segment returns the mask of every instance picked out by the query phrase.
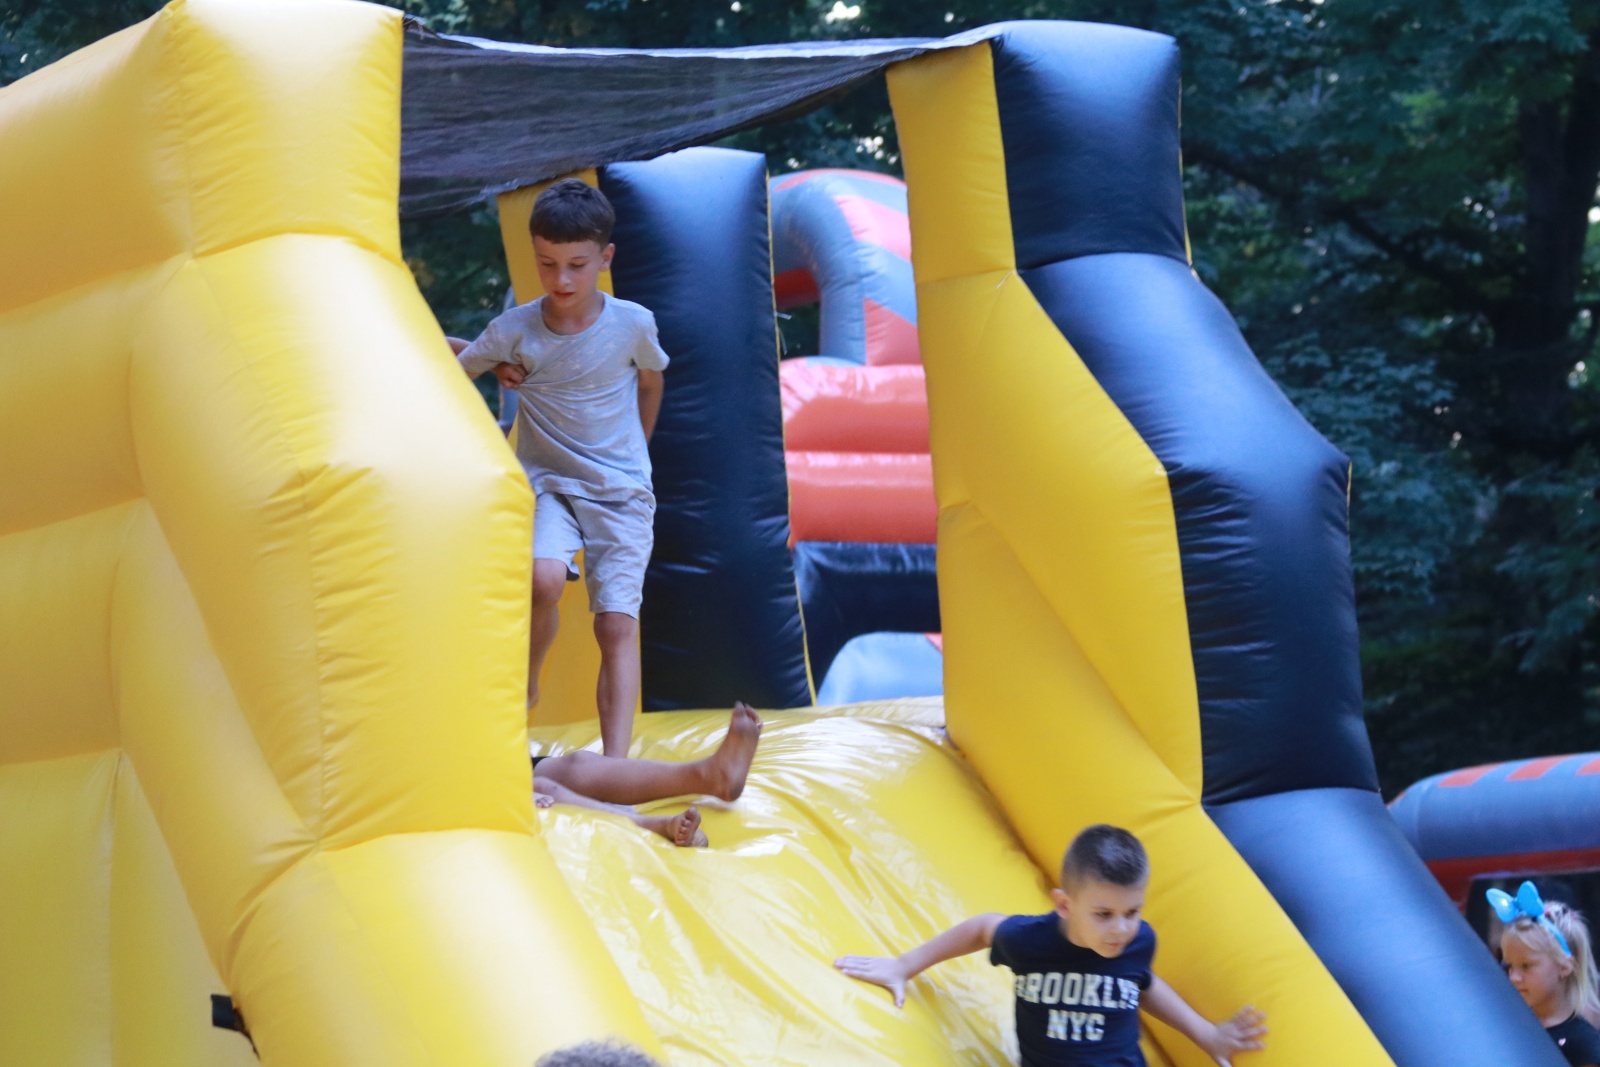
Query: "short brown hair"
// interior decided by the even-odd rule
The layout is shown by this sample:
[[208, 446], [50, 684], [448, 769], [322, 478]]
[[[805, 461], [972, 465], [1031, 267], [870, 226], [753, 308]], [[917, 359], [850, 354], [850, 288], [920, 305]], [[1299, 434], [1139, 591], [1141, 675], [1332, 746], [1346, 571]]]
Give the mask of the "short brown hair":
[[1105, 824], [1096, 824], [1080, 832], [1068, 848], [1062, 862], [1061, 879], [1063, 888], [1071, 890], [1090, 880], [1126, 887], [1143, 885], [1148, 881], [1149, 867], [1146, 852], [1139, 840], [1129, 831]]
[[616, 213], [609, 201], [601, 191], [578, 179], [564, 179], [549, 186], [536, 199], [529, 221], [530, 234], [556, 244], [566, 244], [589, 240], [603, 247], [610, 243]]

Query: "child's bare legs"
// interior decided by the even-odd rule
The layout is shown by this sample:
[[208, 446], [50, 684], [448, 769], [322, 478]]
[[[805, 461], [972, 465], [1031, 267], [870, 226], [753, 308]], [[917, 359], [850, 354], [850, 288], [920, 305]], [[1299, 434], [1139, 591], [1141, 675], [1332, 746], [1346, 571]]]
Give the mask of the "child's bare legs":
[[559, 622], [559, 602], [566, 584], [568, 575], [567, 565], [560, 560], [534, 558], [527, 691], [527, 705], [530, 709], [538, 704], [540, 693], [539, 681], [543, 663], [556, 635]]
[[581, 751], [540, 760], [537, 770], [539, 778], [563, 785], [571, 791], [609, 804], [632, 805], [678, 796], [708, 794], [731, 802], [741, 795], [759, 739], [762, 725], [759, 716], [741, 701], [733, 709], [728, 732], [716, 752], [704, 759], [689, 762], [625, 759]]
[[609, 757], [626, 758], [631, 740], [634, 712], [639, 699], [640, 683], [639, 625], [636, 618], [621, 612], [599, 612], [594, 617], [594, 632], [601, 656], [596, 695], [604, 754]]
[[544, 777], [543, 768], [548, 761], [542, 761], [534, 782], [535, 794], [543, 807], [542, 798], [547, 797], [554, 803], [566, 804], [624, 816], [642, 828], [658, 834], [679, 847], [706, 847], [709, 841], [700, 829], [701, 815], [693, 806], [676, 815], [649, 816], [640, 814], [631, 807], [603, 802], [581, 794], [554, 780]]

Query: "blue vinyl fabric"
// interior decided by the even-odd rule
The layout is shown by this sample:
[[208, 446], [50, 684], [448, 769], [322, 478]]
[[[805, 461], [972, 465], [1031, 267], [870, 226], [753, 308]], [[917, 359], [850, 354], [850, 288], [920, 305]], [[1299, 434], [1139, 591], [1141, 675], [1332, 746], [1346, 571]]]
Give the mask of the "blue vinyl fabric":
[[1376, 772], [1364, 726], [1347, 524], [1348, 460], [1306, 423], [1256, 361], [1227, 311], [1190, 271], [1185, 251], [1177, 129], [1178, 71], [1176, 45], [1169, 37], [1110, 27], [1019, 23], [994, 42], [995, 72], [1017, 256], [1025, 279], [1039, 302], [1168, 471], [1176, 512], [1203, 732], [1206, 801], [1217, 803], [1294, 788], [1345, 786], [1377, 790]]
[[1108, 252], [1141, 252], [1188, 262], [1182, 193], [1178, 115], [1179, 51], [1171, 37], [1104, 24], [1037, 22], [1004, 24], [994, 44], [994, 70], [1018, 269], [1024, 270], [1073, 257]]
[[794, 547], [794, 566], [805, 622], [807, 643], [814, 677], [826, 679], [835, 657], [851, 638], [883, 630], [922, 633], [941, 631], [936, 576], [936, 545], [924, 544], [845, 542], [798, 542]]
[[1556, 1066], [1560, 1058], [1383, 809], [1364, 723], [1347, 525], [1348, 461], [1301, 418], [1255, 360], [1228, 313], [1189, 270], [1181, 199], [1177, 48], [1166, 36], [1108, 27], [1013, 23], [991, 40], [1015, 251], [1022, 275], [1041, 306], [1167, 471], [1176, 520], [1201, 732], [1205, 801], [1217, 824], [1294, 920], [1400, 1067], [1485, 1067], [1510, 1063]]
[[877, 632], [858, 636], [849, 640], [834, 659], [818, 691], [817, 703], [824, 706], [908, 697], [943, 695], [943, 654], [923, 633]]
[[1363, 719], [1358, 640], [1346, 524], [1348, 460], [1306, 423], [1256, 361], [1226, 310], [1180, 261], [1164, 256], [1107, 253], [1070, 259], [1024, 272], [1022, 276], [1082, 359], [1166, 467], [1176, 515], [1201, 718], [1206, 802], [1217, 803], [1298, 788], [1345, 786], [1377, 791], [1378, 782]]
[[1365, 790], [1336, 788], [1293, 791], [1210, 807], [1209, 814], [1300, 929], [1399, 1067], [1561, 1067], [1565, 1060], [1436, 881], [1419, 862], [1377, 794]]
[[769, 248], [765, 159], [758, 154], [697, 147], [642, 163], [613, 164], [600, 171], [600, 185], [617, 209], [612, 278], [616, 296], [643, 304], [656, 314], [662, 346], [671, 358], [660, 417], [650, 446], [657, 503], [654, 552], [647, 572], [640, 620], [643, 703], [646, 710], [722, 707], [740, 699], [768, 709], [811, 704], [803, 628], [788, 545], [789, 525]]
[[1434, 775], [1413, 785], [1390, 805], [1390, 813], [1413, 848], [1427, 861], [1591, 850], [1600, 848], [1600, 774], [1579, 772], [1600, 762], [1600, 752], [1569, 756], [1533, 777], [1512, 778], [1534, 761], [1514, 761], [1499, 765], [1464, 785], [1442, 785], [1451, 774]]
[[877, 244], [856, 238], [836, 196], [853, 196], [879, 203], [904, 216], [907, 212], [906, 188], [844, 172], [825, 171], [779, 176], [771, 180], [772, 233], [775, 275], [802, 269], [814, 279], [821, 299], [819, 350], [834, 357], [864, 364], [868, 345], [865, 301], [871, 299], [916, 325], [915, 281], [910, 262]]

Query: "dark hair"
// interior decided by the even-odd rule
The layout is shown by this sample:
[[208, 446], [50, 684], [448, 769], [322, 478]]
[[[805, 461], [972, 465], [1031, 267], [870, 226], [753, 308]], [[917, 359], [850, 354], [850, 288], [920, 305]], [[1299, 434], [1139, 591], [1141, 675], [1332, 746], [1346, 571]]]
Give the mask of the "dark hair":
[[1074, 889], [1085, 881], [1090, 880], [1126, 887], [1142, 885], [1148, 880], [1149, 866], [1146, 852], [1137, 838], [1126, 830], [1106, 824], [1096, 824], [1079, 833], [1069, 846], [1062, 861], [1061, 878], [1063, 888]]
[[603, 247], [610, 243], [615, 217], [614, 209], [601, 191], [577, 179], [564, 179], [551, 185], [537, 197], [529, 221], [530, 235], [558, 244], [566, 244], [589, 240]]
[[609, 1041], [603, 1042], [588, 1041], [551, 1052], [537, 1060], [533, 1067], [661, 1067], [658, 1061], [630, 1045]]

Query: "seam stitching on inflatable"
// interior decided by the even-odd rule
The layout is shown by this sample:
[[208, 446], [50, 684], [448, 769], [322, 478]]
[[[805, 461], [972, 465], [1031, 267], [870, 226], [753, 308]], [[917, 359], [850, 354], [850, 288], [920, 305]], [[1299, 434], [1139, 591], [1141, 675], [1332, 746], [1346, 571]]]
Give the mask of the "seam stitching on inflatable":
[[[327, 724], [323, 709], [323, 681], [324, 653], [321, 628], [316, 623], [317, 599], [313, 594], [310, 598], [311, 621], [307, 629], [312, 638], [311, 673], [315, 688], [312, 706], [317, 725], [317, 792], [309, 819], [301, 815], [312, 838], [320, 844], [325, 822], [324, 808], [327, 784]], [[308, 592], [313, 585], [316, 555], [310, 534], [313, 524], [305, 502], [310, 487], [307, 472], [298, 452], [286, 438], [281, 420], [275, 418], [271, 421], [273, 441], [290, 462], [295, 489], [295, 518], [300, 529], [298, 537], [291, 539], [303, 547]], [[204, 260], [196, 257], [191, 262], [207, 295], [223, 321], [229, 325], [223, 349], [240, 347], [240, 343], [229, 319], [221, 313], [225, 305], [215, 291]], [[255, 371], [255, 360], [241, 361], [240, 371], [255, 380], [255, 395], [265, 395]], [[247, 712], [245, 718], [255, 736], [255, 726]], [[226, 674], [227, 662], [219, 653], [217, 657]], [[182, 559], [174, 549], [173, 555], [182, 571]], [[240, 697], [240, 690], [234, 686], [236, 699]], [[261, 746], [261, 738], [256, 735], [257, 744]]]
[[976, 512], [980, 521], [997, 537], [1010, 558], [1026, 578], [1051, 616], [1078, 648], [1084, 659], [1094, 671], [1122, 715], [1146, 745], [1154, 757], [1172, 778], [1178, 789], [1197, 805], [1201, 804], [1202, 794], [1191, 790], [1182, 774], [1172, 767], [1161, 750], [1145, 731], [1138, 719], [1129, 710], [1123, 695], [1114, 688], [1097, 662], [1092, 658], [1075, 630], [1043, 592], [1043, 585], [1019, 554], [1003, 528], [977, 503], [968, 503], [966, 507]]

